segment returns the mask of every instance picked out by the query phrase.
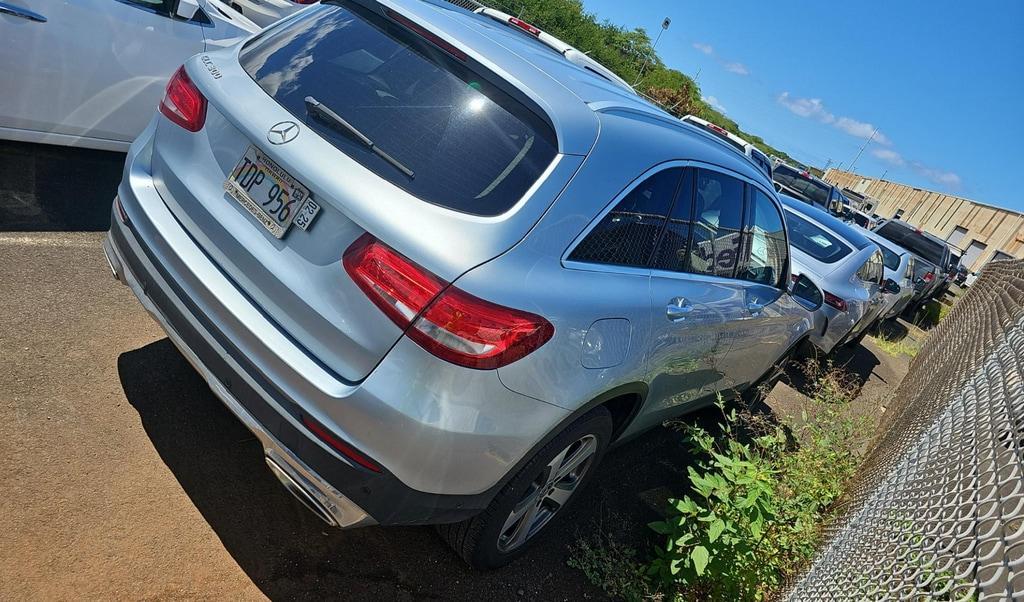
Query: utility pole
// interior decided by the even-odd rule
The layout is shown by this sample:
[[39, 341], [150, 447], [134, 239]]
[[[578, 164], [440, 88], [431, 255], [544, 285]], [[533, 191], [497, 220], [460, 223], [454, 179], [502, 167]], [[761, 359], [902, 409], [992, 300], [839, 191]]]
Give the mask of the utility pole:
[[655, 52], [658, 43], [662, 35], [669, 27], [671, 23], [670, 17], [665, 16], [661, 25], [661, 29], [658, 34], [655, 41], [652, 46], [650, 55], [646, 56], [639, 72], [636, 80], [633, 84], [634, 87], [639, 83], [642, 78], [645, 68], [651, 57]]
[[857, 154], [851, 163], [848, 171], [853, 172], [856, 163], [867, 146], [873, 139], [877, 133], [878, 129], [877, 126], [871, 134], [864, 144], [862, 145]]
[[884, 180], [888, 170], [886, 169], [885, 169], [879, 179], [882, 180]]
[[826, 173], [829, 167], [832, 163], [832, 159], [830, 158], [828, 158], [826, 163], [822, 171]]

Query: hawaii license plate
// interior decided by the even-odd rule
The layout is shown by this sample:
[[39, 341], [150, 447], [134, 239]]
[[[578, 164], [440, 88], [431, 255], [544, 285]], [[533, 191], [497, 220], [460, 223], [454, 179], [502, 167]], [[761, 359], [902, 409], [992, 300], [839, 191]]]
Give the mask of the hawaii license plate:
[[250, 146], [224, 183], [225, 191], [254, 217], [276, 238], [282, 238], [293, 223], [302, 230], [307, 230], [320, 210], [320, 206], [310, 197], [309, 190], [290, 175], [255, 146]]

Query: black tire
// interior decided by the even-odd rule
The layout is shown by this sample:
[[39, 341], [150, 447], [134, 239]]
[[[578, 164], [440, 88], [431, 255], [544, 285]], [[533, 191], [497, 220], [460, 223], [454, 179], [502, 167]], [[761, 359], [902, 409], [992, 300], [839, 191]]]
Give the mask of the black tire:
[[[531, 459], [499, 492], [483, 512], [462, 522], [437, 526], [437, 530], [458, 555], [475, 569], [492, 569], [505, 565], [523, 553], [543, 535], [556, 522], [565, 516], [567, 510], [584, 494], [610, 442], [613, 426], [611, 415], [605, 407], [598, 407], [576, 420], [537, 452]], [[541, 477], [547, 473], [549, 463], [566, 448], [587, 435], [596, 437], [597, 447], [588, 466], [565, 503], [533, 534], [519, 547], [506, 551], [499, 548], [499, 536], [515, 505], [520, 503]]]

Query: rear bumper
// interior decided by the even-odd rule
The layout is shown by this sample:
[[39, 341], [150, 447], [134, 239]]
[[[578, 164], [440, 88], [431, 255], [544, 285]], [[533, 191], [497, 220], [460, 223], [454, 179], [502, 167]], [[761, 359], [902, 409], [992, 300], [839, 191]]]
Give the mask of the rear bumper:
[[[244, 386], [237, 390], [230, 380], [224, 382], [211, 368], [219, 363], [210, 346], [204, 345], [197, 331], [189, 326], [183, 315], [174, 311], [172, 304], [161, 288], [140, 274], [146, 273], [140, 256], [126, 252], [130, 247], [125, 230], [114, 225], [102, 245], [113, 275], [132, 290], [146, 309], [161, 326], [178, 349], [208, 383], [212, 391], [237, 418], [255, 435], [262, 445], [268, 466], [283, 485], [308, 507], [329, 524], [343, 528], [373, 525], [377, 522], [364, 510], [339, 491], [304, 462], [278, 439], [277, 434], [263, 424], [277, 422], [271, 414], [272, 410], [259, 402], [252, 389]], [[293, 432], [285, 434], [290, 439], [295, 440]], [[254, 413], [262, 414], [264, 422], [257, 418]], [[112, 220], [119, 219], [115, 211]]]
[[[507, 390], [492, 371], [470, 370], [442, 362], [403, 337], [367, 378], [359, 383], [341, 382], [331, 377], [226, 277], [173, 216], [161, 198], [147, 165], [152, 125], [131, 148], [119, 194], [127, 222], [114, 209], [105, 248], [114, 274], [129, 286], [219, 398], [262, 441], [272, 471], [300, 499], [341, 526], [445, 523], [464, 519], [484, 509], [514, 470], [569, 412], [555, 406]], [[358, 466], [314, 436], [301, 421], [309, 416], [384, 468], [379, 474]]]

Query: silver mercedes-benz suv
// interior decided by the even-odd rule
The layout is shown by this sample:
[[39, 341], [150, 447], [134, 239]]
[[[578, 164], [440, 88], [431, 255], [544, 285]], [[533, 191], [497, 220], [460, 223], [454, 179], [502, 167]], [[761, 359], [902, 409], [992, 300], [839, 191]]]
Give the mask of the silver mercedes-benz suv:
[[116, 277], [127, 283], [217, 395], [261, 440], [269, 467], [289, 490], [327, 522], [338, 526], [434, 524], [465, 559], [477, 567], [498, 567], [522, 551], [590, 478], [609, 445], [766, 377], [806, 334], [813, 316], [790, 291], [788, 247], [782, 213], [770, 181], [748, 159], [718, 139], [674, 119], [625, 88], [540, 43], [532, 26], [475, 14], [443, 2], [338, 0], [301, 11], [239, 45], [193, 57], [172, 77], [157, 114], [129, 152], [105, 249]]

